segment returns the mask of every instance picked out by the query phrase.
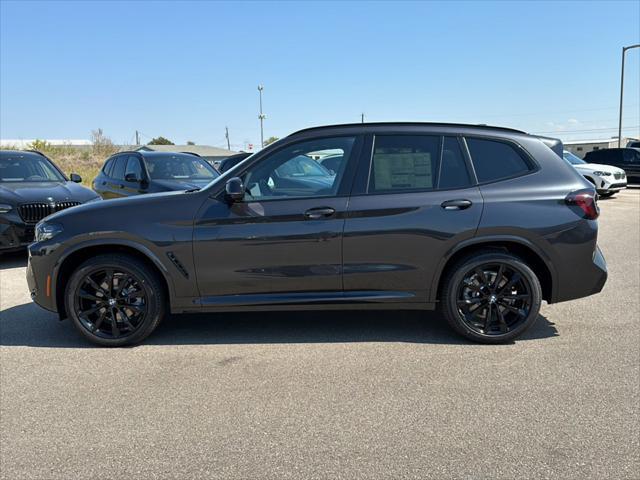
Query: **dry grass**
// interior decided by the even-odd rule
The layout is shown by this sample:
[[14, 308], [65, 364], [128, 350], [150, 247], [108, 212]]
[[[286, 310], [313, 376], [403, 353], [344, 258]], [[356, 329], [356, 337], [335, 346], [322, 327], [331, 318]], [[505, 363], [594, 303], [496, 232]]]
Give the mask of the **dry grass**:
[[[93, 180], [97, 175], [107, 157], [121, 150], [123, 148], [113, 145], [109, 139], [102, 136], [102, 131], [94, 131], [92, 135], [94, 143], [85, 147], [58, 145], [51, 145], [46, 142], [37, 140], [24, 149], [40, 151], [49, 158], [68, 176], [72, 173], [78, 173], [82, 178], [82, 184], [90, 188]], [[9, 146], [3, 146], [2, 149], [7, 150], [18, 150], [21, 148], [13, 148]]]

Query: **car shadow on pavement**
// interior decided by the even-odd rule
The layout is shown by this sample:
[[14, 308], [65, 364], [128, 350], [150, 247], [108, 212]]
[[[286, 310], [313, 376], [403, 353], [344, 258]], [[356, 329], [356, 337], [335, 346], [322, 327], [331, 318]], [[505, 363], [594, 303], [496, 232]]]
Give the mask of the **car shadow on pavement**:
[[[150, 345], [282, 344], [295, 343], [402, 342], [433, 344], [464, 344], [475, 345], [452, 332], [442, 317], [433, 312], [411, 311], [345, 311], [301, 312], [287, 311], [282, 312], [221, 313], [209, 314], [173, 315], [166, 319], [143, 344]], [[93, 348], [93, 344], [86, 340], [74, 329], [69, 320], [60, 322], [55, 314], [45, 311], [31, 302], [0, 311], [0, 346], [56, 347], [61, 348]], [[517, 341], [548, 338], [559, 335], [554, 325], [541, 314], [535, 325]]]
[[26, 251], [20, 251], [16, 252], [4, 253], [0, 254], [0, 270], [16, 268], [26, 267], [28, 258]]

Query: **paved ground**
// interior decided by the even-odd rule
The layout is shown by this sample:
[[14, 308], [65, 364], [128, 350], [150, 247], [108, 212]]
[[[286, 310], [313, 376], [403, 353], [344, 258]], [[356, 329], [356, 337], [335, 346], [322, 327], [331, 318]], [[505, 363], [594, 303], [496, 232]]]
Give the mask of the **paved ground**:
[[408, 313], [251, 314], [170, 319], [144, 346], [116, 350], [92, 348], [70, 326], [32, 304], [27, 294], [22, 255], [0, 260], [0, 355], [1, 365], [0, 474], [4, 479], [109, 478], [549, 478], [640, 479], [640, 190], [634, 189], [602, 202], [600, 243], [609, 264], [610, 279], [602, 295], [543, 308], [537, 326], [522, 340], [507, 346], [479, 346], [458, 340], [435, 315]]

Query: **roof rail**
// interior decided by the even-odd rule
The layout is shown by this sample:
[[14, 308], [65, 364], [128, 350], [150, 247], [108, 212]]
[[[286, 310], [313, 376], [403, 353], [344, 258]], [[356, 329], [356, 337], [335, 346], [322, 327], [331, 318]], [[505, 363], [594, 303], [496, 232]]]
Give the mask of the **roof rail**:
[[46, 158], [48, 158], [45, 154], [37, 150], [33, 149], [27, 149], [22, 151], [34, 153], [42, 156]]
[[198, 154], [194, 152], [182, 151], [180, 152], [176, 152], [179, 153], [184, 154], [188, 154], [196, 156], [201, 158], [201, 155]]
[[289, 135], [294, 135], [304, 132], [324, 129], [346, 127], [359, 127], [392, 126], [432, 126], [457, 127], [487, 129], [510, 132], [514, 133], [527, 134], [526, 132], [519, 130], [506, 127], [494, 126], [483, 124], [474, 124], [431, 122], [370, 122], [366, 123], [356, 123], [340, 124], [311, 127], [299, 130]]

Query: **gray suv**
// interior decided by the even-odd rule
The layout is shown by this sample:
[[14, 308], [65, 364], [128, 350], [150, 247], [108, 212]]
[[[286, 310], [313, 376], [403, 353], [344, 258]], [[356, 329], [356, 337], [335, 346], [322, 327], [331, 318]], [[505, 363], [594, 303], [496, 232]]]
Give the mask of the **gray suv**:
[[[70, 319], [80, 332], [93, 342], [110, 347], [135, 343], [147, 337], [167, 313], [274, 310], [439, 309], [454, 330], [473, 341], [489, 343], [512, 342], [536, 321], [542, 300], [552, 303], [575, 299], [599, 292], [607, 279], [606, 263], [596, 243], [598, 209], [594, 187], [561, 158], [562, 142], [506, 128], [467, 125], [416, 123], [387, 123], [326, 126], [299, 131], [265, 148], [198, 190], [142, 195], [114, 202], [97, 202], [52, 215], [36, 226], [36, 243], [31, 245], [27, 275], [32, 297], [41, 306]], [[334, 158], [331, 169], [322, 166], [322, 159]]]

